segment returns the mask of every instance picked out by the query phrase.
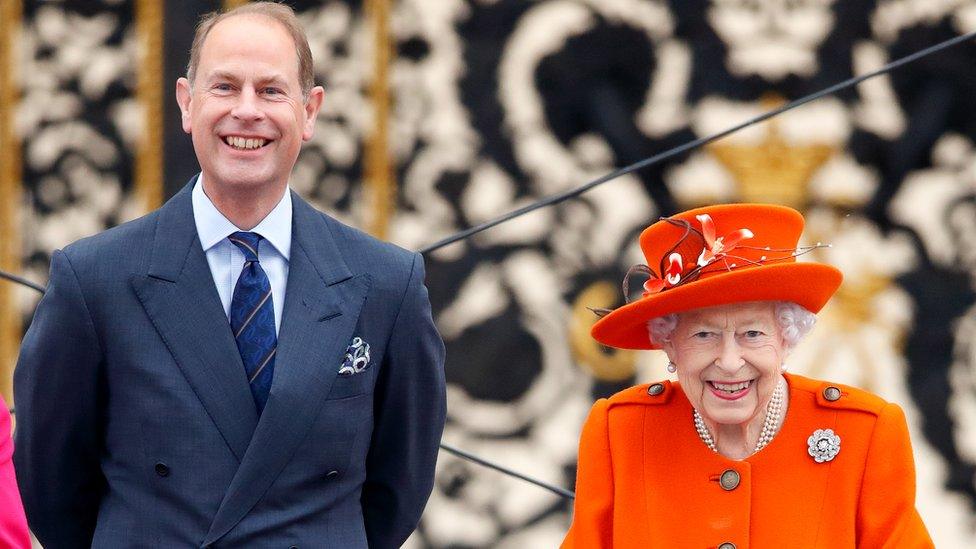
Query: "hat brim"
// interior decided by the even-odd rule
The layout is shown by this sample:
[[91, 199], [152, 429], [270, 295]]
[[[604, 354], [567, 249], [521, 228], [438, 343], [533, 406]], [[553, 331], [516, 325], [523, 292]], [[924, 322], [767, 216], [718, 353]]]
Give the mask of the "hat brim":
[[758, 301], [787, 301], [794, 302], [815, 313], [823, 307], [842, 282], [842, 272], [831, 266], [819, 263], [791, 262], [735, 270], [715, 275], [644, 297], [614, 310], [596, 322], [590, 331], [593, 338], [608, 346], [624, 349], [658, 349], [650, 341], [647, 323], [650, 319], [684, 311], [734, 303]]

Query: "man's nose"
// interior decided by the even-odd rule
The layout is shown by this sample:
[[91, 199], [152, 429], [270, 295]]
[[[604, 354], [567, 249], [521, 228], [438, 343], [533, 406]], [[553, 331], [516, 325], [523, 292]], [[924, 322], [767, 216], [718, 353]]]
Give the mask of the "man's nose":
[[253, 88], [245, 87], [238, 96], [238, 99], [230, 114], [236, 119], [244, 121], [255, 121], [263, 119], [264, 115], [259, 103], [257, 93]]
[[731, 373], [735, 372], [742, 367], [745, 363], [740, 345], [733, 334], [723, 334], [720, 352], [715, 364], [722, 369]]

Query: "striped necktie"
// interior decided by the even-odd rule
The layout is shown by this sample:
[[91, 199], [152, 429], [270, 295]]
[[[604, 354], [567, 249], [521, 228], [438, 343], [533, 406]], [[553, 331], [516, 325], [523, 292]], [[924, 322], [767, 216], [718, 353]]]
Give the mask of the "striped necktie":
[[275, 327], [275, 317], [270, 282], [258, 259], [258, 249], [262, 236], [252, 232], [235, 232], [227, 238], [244, 253], [245, 263], [234, 290], [231, 306], [230, 323], [245, 369], [252, 394], [260, 416], [267, 401], [272, 382], [277, 342]]

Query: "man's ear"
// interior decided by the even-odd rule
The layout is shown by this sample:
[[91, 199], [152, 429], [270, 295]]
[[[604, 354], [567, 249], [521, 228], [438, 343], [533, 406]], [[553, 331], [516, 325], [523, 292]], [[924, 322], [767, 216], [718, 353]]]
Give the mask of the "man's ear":
[[302, 137], [304, 141], [309, 141], [312, 137], [314, 133], [315, 124], [318, 113], [322, 105], [324, 98], [324, 88], [321, 86], [315, 86], [310, 91], [304, 106], [306, 116], [303, 128]]
[[192, 95], [191, 86], [187, 78], [181, 76], [176, 83], [176, 99], [181, 111], [182, 128], [188, 134], [192, 133], [191, 117], [190, 112], [190, 106]]

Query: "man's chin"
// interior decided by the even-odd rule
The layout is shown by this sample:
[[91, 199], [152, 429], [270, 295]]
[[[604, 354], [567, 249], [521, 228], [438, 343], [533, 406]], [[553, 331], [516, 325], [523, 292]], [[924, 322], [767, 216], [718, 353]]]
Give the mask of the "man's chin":
[[203, 177], [207, 187], [221, 191], [253, 192], [259, 190], [272, 189], [285, 183], [278, 183], [278, 179], [271, 174], [244, 168], [246, 169], [219, 169], [213, 172], [204, 172]]

